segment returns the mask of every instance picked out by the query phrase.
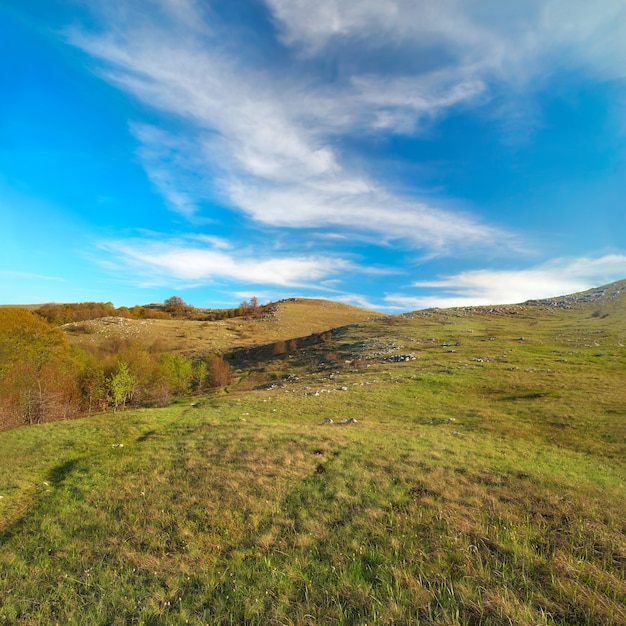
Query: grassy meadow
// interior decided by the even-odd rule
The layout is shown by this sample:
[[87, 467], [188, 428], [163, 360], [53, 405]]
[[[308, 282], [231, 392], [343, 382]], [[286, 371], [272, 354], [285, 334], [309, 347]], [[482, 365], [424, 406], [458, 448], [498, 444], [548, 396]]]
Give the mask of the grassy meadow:
[[71, 421], [25, 427], [0, 433], [0, 624], [295, 624], [570, 625], [626, 625], [626, 290], [610, 290], [595, 297], [503, 307], [425, 311], [339, 327], [307, 345], [291, 341], [306, 324], [264, 337], [270, 342], [286, 339], [281, 348], [238, 353], [233, 385], [207, 396], [184, 398], [163, 409], [136, 409]]

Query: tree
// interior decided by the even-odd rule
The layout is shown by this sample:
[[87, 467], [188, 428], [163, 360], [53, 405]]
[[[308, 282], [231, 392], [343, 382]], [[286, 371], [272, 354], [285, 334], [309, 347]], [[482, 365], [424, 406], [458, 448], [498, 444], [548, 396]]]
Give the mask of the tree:
[[287, 350], [287, 346], [285, 340], [280, 340], [276, 342], [275, 343], [273, 347], [273, 356], [280, 356], [286, 354]]
[[177, 296], [172, 296], [165, 300], [164, 303], [166, 307], [175, 309], [187, 306], [181, 297]]
[[78, 410], [79, 398], [77, 379], [79, 368], [71, 348], [62, 332], [38, 316], [24, 309], [4, 309], [0, 310], [0, 428], [67, 418]]
[[193, 376], [193, 367], [191, 362], [180, 355], [166, 352], [160, 356], [159, 363], [163, 368], [171, 392], [175, 394], [184, 394], [189, 392], [191, 383]]
[[193, 376], [196, 390], [201, 390], [206, 382], [208, 375], [208, 370], [207, 365], [205, 361], [199, 361], [195, 366], [193, 372]]
[[184, 302], [183, 299], [178, 296], [173, 296], [164, 301], [164, 305], [165, 311], [178, 318], [188, 316], [194, 309], [194, 307]]
[[107, 387], [107, 383], [103, 369], [94, 363], [89, 363], [85, 368], [80, 378], [80, 386], [84, 401], [86, 402], [88, 414], [91, 414], [94, 407], [101, 408], [106, 405]]
[[259, 306], [259, 302], [257, 296], [252, 296], [249, 301], [242, 301], [238, 309], [238, 315], [253, 316], [257, 316], [261, 307]]
[[137, 383], [136, 379], [131, 373], [128, 364], [123, 361], [119, 361], [116, 372], [107, 379], [107, 383], [115, 412], [120, 404], [125, 409], [126, 403], [131, 397]]

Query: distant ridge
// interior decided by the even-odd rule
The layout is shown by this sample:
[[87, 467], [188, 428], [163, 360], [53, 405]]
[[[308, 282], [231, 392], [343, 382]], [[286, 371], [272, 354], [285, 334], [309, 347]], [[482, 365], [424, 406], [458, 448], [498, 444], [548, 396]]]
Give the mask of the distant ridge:
[[584, 291], [566, 295], [549, 298], [539, 299], [531, 299], [522, 304], [531, 305], [542, 304], [554, 306], [569, 307], [577, 305], [607, 303], [616, 299], [626, 293], [626, 279], [618, 281]]

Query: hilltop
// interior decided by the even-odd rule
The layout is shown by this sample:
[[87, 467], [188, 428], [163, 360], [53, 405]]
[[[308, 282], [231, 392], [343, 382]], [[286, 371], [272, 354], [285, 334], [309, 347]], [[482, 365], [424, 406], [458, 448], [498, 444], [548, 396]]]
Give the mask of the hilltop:
[[111, 339], [131, 339], [145, 345], [151, 345], [156, 341], [165, 349], [189, 356], [202, 357], [218, 351], [226, 351], [235, 347], [269, 343], [285, 339], [323, 332], [333, 328], [380, 318], [381, 313], [350, 305], [319, 299], [293, 298], [277, 302], [258, 316], [242, 316], [216, 321], [180, 319], [137, 319], [109, 316], [89, 321], [69, 323], [61, 327], [73, 343], [80, 345], [95, 345]]

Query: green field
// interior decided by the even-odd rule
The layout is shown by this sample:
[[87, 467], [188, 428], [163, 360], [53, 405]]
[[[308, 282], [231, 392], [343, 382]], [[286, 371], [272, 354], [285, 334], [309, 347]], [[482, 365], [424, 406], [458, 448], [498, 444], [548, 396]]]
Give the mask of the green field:
[[626, 624], [626, 290], [623, 283], [570, 299], [506, 307], [428, 311], [365, 322], [322, 334], [309, 342], [287, 340], [280, 345], [233, 351], [234, 381], [226, 390], [180, 400], [162, 409], [144, 408], [0, 432], [0, 624], [530, 624]]

